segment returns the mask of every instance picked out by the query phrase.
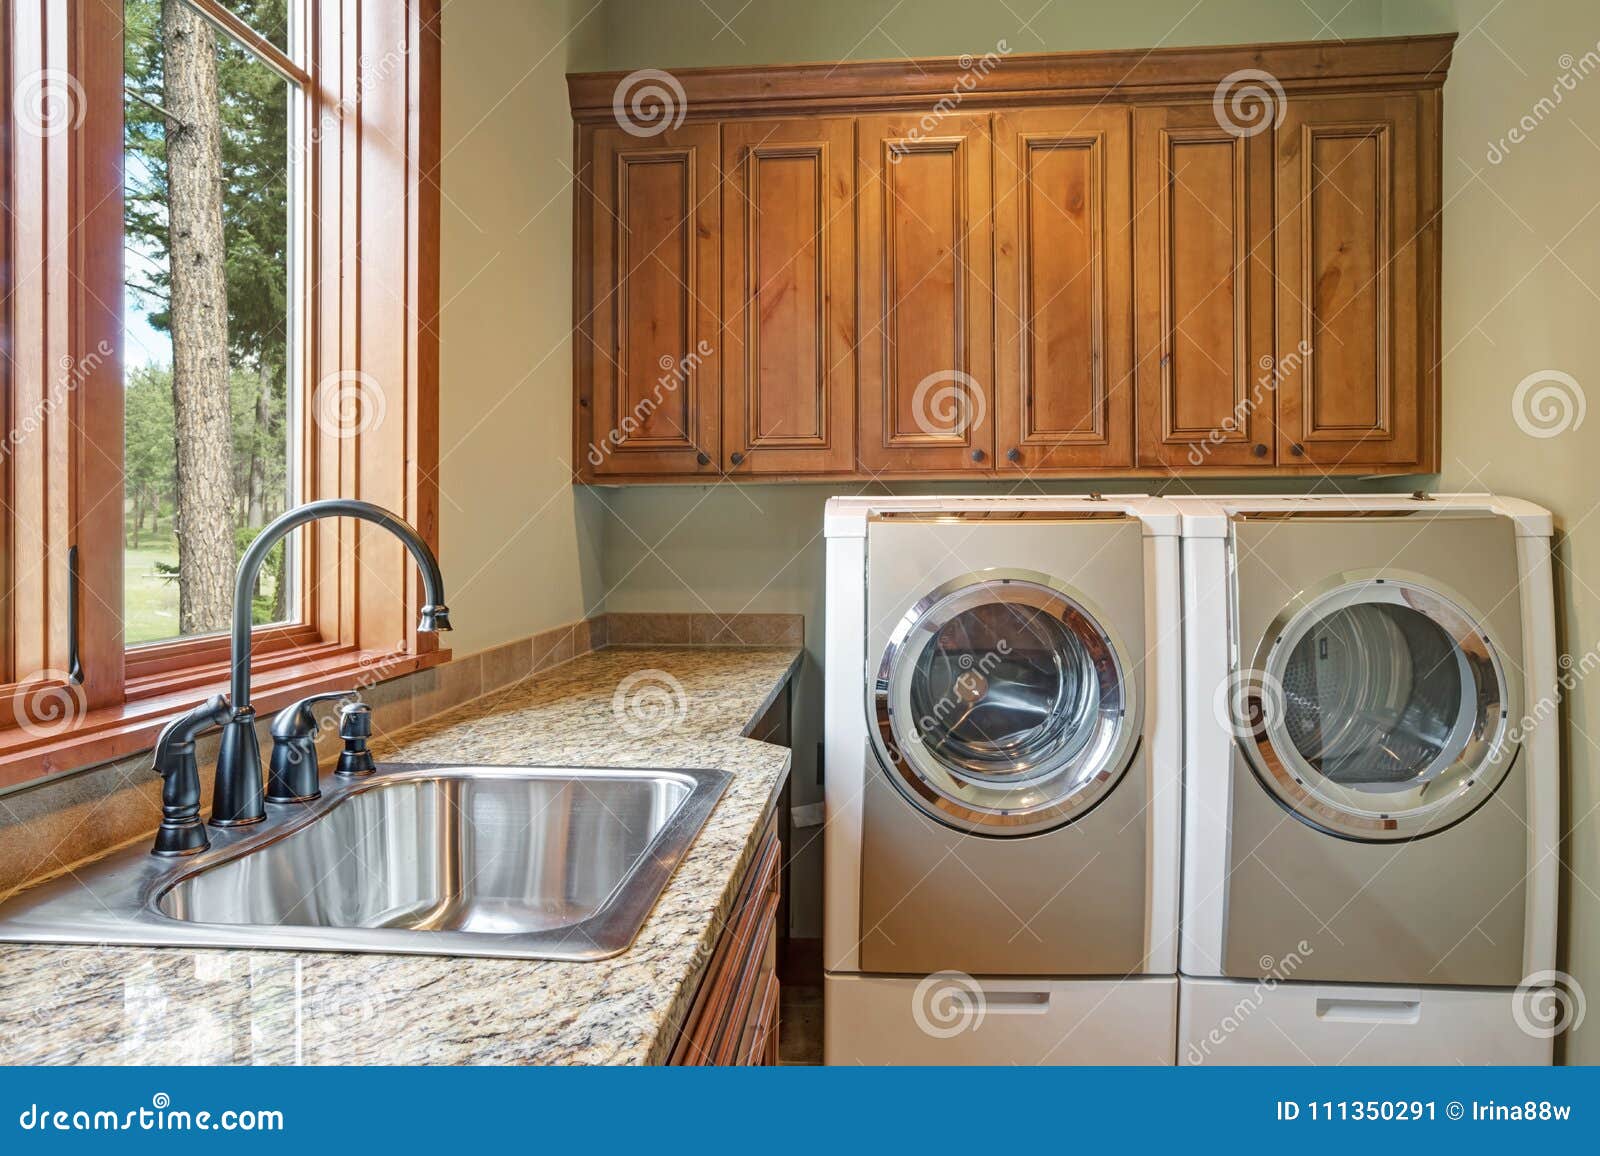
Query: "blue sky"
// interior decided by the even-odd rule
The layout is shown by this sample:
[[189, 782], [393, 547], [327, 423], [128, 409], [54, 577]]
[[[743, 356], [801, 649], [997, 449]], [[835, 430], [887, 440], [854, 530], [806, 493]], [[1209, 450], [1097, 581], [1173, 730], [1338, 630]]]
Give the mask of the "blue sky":
[[[123, 295], [124, 352], [125, 376], [136, 368], [150, 364], [171, 365], [171, 343], [168, 335], [152, 326], [137, 294], [125, 285]], [[166, 263], [158, 254], [141, 246], [138, 238], [129, 234], [125, 251], [125, 281], [147, 281], [157, 272], [164, 272]], [[130, 152], [126, 157], [125, 186], [131, 193], [149, 174], [134, 171], [143, 167], [142, 160]]]

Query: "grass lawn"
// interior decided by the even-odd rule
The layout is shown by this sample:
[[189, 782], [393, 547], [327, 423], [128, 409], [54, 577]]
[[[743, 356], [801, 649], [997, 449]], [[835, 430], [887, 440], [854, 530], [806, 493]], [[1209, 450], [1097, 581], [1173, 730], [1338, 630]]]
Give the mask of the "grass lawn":
[[158, 561], [171, 565], [178, 564], [178, 552], [175, 540], [145, 538], [137, 550], [125, 548], [125, 637], [128, 645], [174, 638], [179, 634], [179, 589], [176, 580], [168, 580], [158, 576], [156, 566]]
[[[155, 565], [159, 562], [174, 566], [178, 564], [178, 548], [174, 537], [153, 538], [146, 536], [137, 550], [125, 545], [125, 640], [127, 645], [169, 640], [179, 637], [179, 587], [177, 580], [160, 576]], [[274, 591], [271, 575], [263, 575], [260, 593], [269, 598]]]

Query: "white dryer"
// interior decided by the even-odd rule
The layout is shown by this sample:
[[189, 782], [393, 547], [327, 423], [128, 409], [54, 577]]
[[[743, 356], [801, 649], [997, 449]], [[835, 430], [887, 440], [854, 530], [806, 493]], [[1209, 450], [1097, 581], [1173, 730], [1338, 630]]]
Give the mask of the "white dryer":
[[1485, 495], [1372, 496], [1174, 500], [1183, 512], [1186, 735], [1180, 1063], [1548, 1063], [1552, 1043], [1528, 1005], [1555, 965], [1559, 765], [1549, 513], [1524, 502]]
[[825, 1049], [828, 1063], [1173, 1063], [1175, 1038], [1181, 679], [1177, 515], [1168, 502], [1146, 498], [927, 498], [834, 498], [827, 506]]

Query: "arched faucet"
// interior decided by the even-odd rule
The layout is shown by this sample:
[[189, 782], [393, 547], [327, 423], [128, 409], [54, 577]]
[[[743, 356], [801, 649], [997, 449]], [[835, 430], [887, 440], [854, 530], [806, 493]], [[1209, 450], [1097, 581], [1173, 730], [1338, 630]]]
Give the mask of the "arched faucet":
[[421, 608], [418, 631], [428, 633], [450, 630], [449, 612], [444, 600], [443, 579], [435, 556], [413, 526], [382, 507], [359, 500], [330, 499], [311, 502], [289, 510], [265, 527], [252, 543], [238, 566], [232, 622], [230, 717], [224, 726], [216, 771], [211, 825], [222, 827], [242, 826], [260, 822], [265, 816], [261, 760], [255, 727], [255, 712], [251, 702], [252, 599], [261, 566], [270, 550], [291, 531], [307, 523], [330, 517], [352, 517], [375, 524], [396, 536], [409, 550], [421, 572], [426, 604]]

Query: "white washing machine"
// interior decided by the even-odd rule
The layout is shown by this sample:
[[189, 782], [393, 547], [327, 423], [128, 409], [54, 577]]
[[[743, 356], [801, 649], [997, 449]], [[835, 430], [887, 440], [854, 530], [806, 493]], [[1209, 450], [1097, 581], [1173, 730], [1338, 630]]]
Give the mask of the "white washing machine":
[[1176, 924], [1179, 862], [1181, 639], [1177, 510], [1160, 498], [835, 498], [827, 504], [825, 1051], [828, 1064], [1172, 1064], [1176, 1035]]
[[1548, 1064], [1552, 1041], [1537, 1003], [1555, 968], [1559, 765], [1550, 514], [1526, 502], [1484, 495], [1182, 499], [1185, 645], [1185, 800], [1179, 1063]]

